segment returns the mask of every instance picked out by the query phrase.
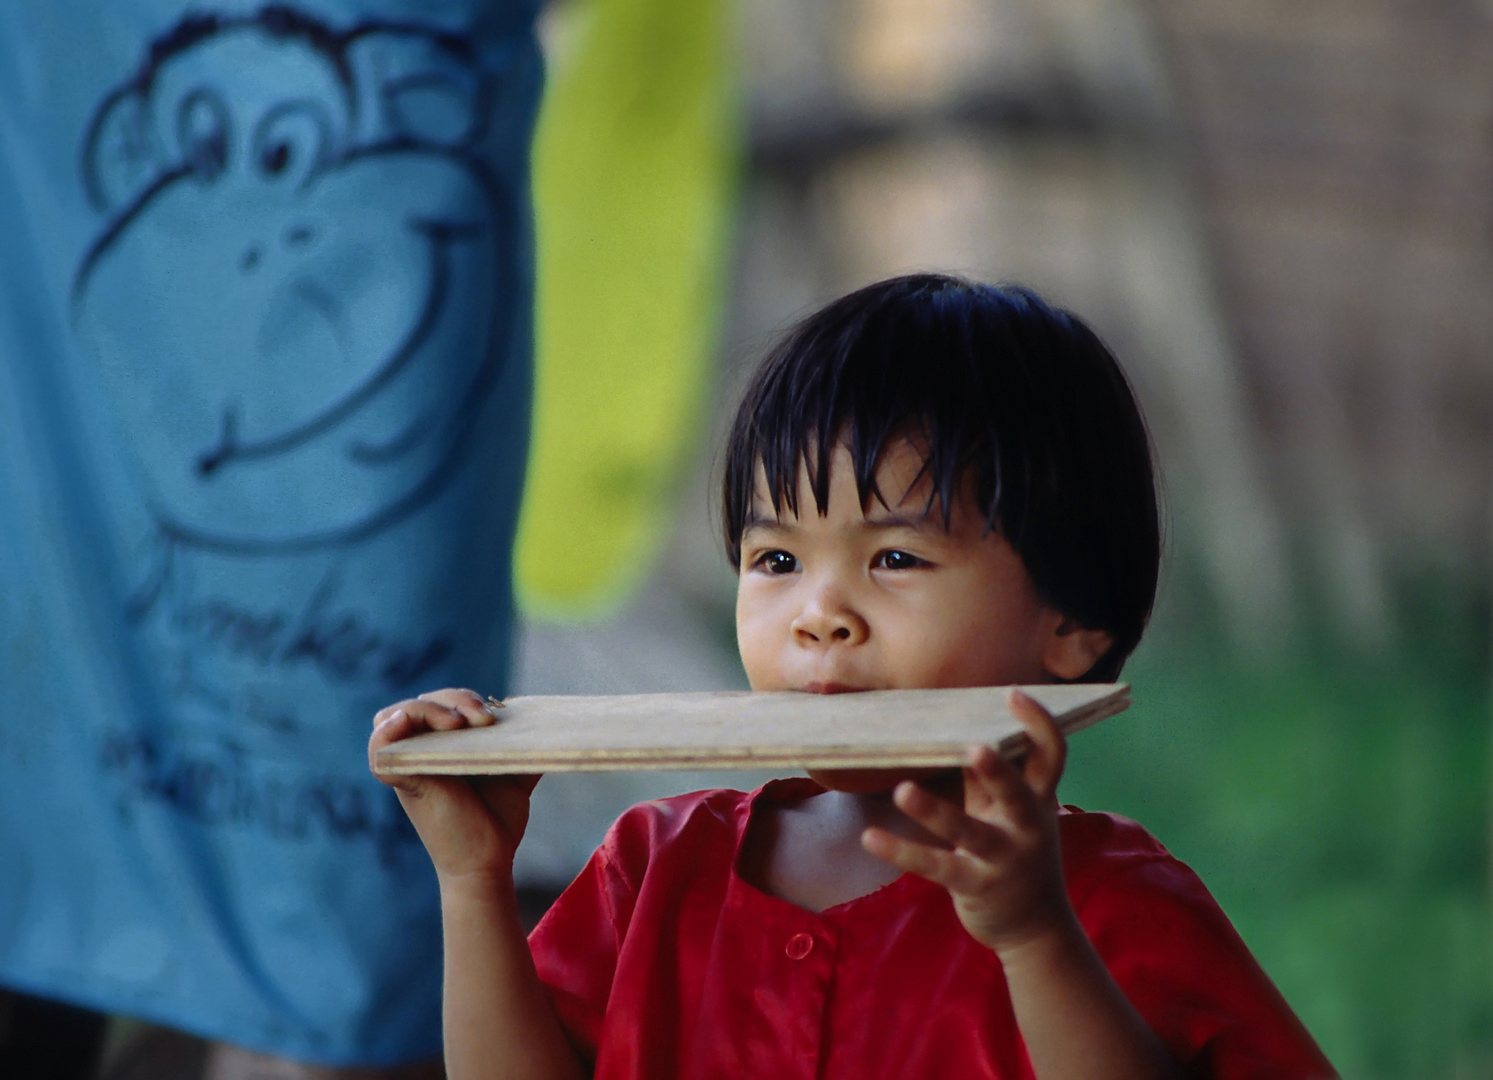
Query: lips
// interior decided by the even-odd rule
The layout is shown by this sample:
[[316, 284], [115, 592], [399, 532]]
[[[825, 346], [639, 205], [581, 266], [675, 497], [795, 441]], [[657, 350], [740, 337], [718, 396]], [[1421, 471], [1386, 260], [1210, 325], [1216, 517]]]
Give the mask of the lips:
[[816, 681], [806, 684], [800, 688], [801, 692], [820, 694], [835, 694], [861, 692], [867, 688], [854, 686], [832, 681]]

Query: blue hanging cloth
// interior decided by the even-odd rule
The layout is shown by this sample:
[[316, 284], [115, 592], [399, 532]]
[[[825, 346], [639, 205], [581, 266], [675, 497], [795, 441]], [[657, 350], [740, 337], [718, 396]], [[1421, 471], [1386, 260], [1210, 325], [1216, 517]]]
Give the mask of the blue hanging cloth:
[[530, 423], [532, 282], [529, 146], [542, 78], [530, 1], [300, 0], [293, 6], [185, 6], [173, 0], [13, 0], [0, 7], [0, 741], [0, 985], [329, 1065], [393, 1063], [439, 1052], [440, 927], [433, 871], [395, 798], [368, 775], [364, 752], [372, 711], [397, 698], [444, 684], [504, 693], [511, 623], [510, 558]]

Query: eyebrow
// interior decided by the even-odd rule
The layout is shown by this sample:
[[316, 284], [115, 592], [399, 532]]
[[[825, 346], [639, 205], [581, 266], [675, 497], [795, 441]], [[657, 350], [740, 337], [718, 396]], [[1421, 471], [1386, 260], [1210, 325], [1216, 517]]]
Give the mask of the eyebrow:
[[741, 533], [744, 535], [754, 529], [784, 529], [790, 527], [783, 523], [778, 515], [768, 516], [758, 511], [754, 507], [747, 512], [743, 519]]
[[[935, 519], [933, 515], [915, 517], [894, 513], [879, 513], [865, 516], [862, 523], [863, 527], [875, 530], [904, 529], [919, 532], [929, 531], [929, 523]], [[747, 512], [743, 520], [742, 536], [757, 528], [772, 530], [792, 530], [795, 526], [784, 522], [779, 516], [763, 514], [754, 508]]]
[[916, 517], [893, 513], [885, 513], [872, 516], [867, 514], [864, 519], [864, 525], [869, 528], [881, 530], [886, 529], [906, 529], [920, 532], [927, 531], [930, 523], [933, 519], [932, 515]]

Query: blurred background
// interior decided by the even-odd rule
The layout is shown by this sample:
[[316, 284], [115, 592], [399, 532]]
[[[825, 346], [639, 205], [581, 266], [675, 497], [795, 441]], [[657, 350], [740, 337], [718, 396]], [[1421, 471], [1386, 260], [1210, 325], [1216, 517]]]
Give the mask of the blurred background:
[[[1153, 626], [1127, 670], [1135, 707], [1074, 740], [1063, 801], [1136, 817], [1202, 876], [1267, 970], [1348, 1080], [1493, 1079], [1493, 782], [1493, 633], [1493, 0], [703, 0], [551, 0], [539, 18], [548, 74], [533, 156], [536, 262], [534, 435], [513, 571], [522, 611], [509, 693], [620, 693], [745, 687], [734, 641], [734, 585], [715, 526], [720, 438], [746, 374], [779, 334], [821, 303], [887, 275], [929, 269], [1028, 285], [1087, 319], [1123, 358], [1151, 424], [1167, 495], [1169, 544]], [[546, 777], [517, 866], [531, 920], [571, 880], [621, 809], [644, 798], [708, 786], [756, 787], [766, 776], [741, 772]], [[179, 1069], [129, 1066], [143, 1024], [115, 1017], [104, 1059], [110, 1080], [202, 1075], [202, 1044], [181, 1035]], [[530, 4], [492, 2], [488, 17], [521, 21], [525, 47]], [[503, 128], [492, 140], [515, 170], [524, 132]], [[0, 1050], [23, 1026], [0, 989]], [[429, 21], [464, 19], [467, 6], [435, 4]], [[131, 32], [143, 41], [170, 28], [166, 17]]]
[[[654, 83], [689, 84], [691, 108], [668, 113], [641, 83], [574, 88], [582, 57], [626, 44], [613, 4], [572, 2], [545, 14], [553, 110], [606, 101], [652, 131], [683, 131], [707, 152], [675, 156], [670, 200], [628, 211], [655, 183], [607, 148], [541, 131], [535, 163], [540, 239], [539, 414], [518, 574], [527, 613], [516, 656], [515, 693], [667, 691], [745, 686], [733, 643], [733, 584], [714, 523], [717, 450], [723, 423], [744, 374], [779, 332], [816, 305], [885, 275], [926, 268], [1030, 285], [1091, 321], [1127, 364], [1152, 426], [1168, 494], [1170, 546], [1152, 631], [1127, 670], [1137, 705], [1122, 718], [1075, 740], [1063, 800], [1137, 817], [1198, 872], [1347, 1078], [1493, 1077], [1493, 911], [1489, 905], [1490, 731], [1489, 549], [1493, 411], [1493, 7], [1484, 0], [1257, 0], [750, 0], [690, 24], [675, 5], [633, 4], [632, 41], [649, 40]], [[658, 435], [626, 470], [601, 446], [621, 522], [599, 541], [563, 489], [578, 473], [543, 480], [545, 432], [581, 422], [546, 397], [545, 371], [581, 370], [609, 345], [637, 358], [629, 371]], [[571, 877], [619, 810], [639, 798], [710, 784], [751, 787], [762, 778], [736, 773], [545, 779], [519, 868], [535, 911]], [[689, 259], [631, 249], [554, 256], [581, 204], [657, 236], [645, 214], [689, 226]], [[667, 286], [690, 317], [671, 331], [669, 366], [648, 367], [655, 327], [627, 339], [631, 299]], [[590, 191], [564, 188], [588, 154]]]

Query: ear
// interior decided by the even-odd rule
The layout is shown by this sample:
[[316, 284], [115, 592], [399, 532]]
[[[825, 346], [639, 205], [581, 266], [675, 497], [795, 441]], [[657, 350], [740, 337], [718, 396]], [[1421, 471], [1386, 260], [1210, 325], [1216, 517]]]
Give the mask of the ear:
[[1087, 674], [1110, 649], [1115, 641], [1109, 631], [1086, 628], [1072, 618], [1064, 616], [1060, 620], [1048, 641], [1043, 654], [1043, 667], [1047, 673], [1057, 679], [1068, 681], [1076, 680]]
[[466, 39], [392, 28], [358, 36], [348, 55], [355, 72], [354, 80], [359, 101], [360, 129], [353, 138], [361, 144], [395, 138], [431, 146], [451, 148], [472, 145], [484, 138], [494, 93], [493, 76], [482, 67]]
[[102, 102], [91, 119], [84, 141], [81, 158], [82, 179], [89, 200], [97, 211], [106, 212], [124, 204], [160, 173], [162, 156], [149, 128], [141, 95], [131, 87], [114, 92]]

